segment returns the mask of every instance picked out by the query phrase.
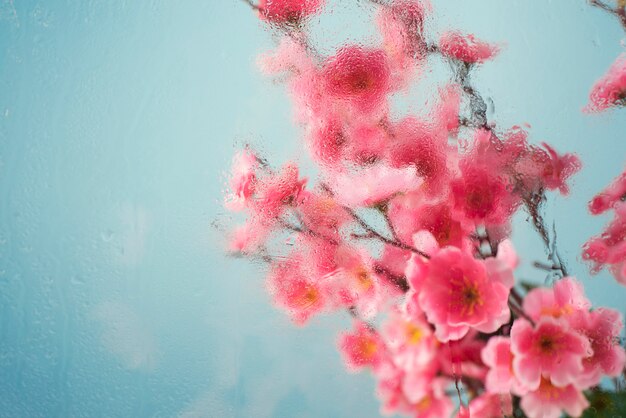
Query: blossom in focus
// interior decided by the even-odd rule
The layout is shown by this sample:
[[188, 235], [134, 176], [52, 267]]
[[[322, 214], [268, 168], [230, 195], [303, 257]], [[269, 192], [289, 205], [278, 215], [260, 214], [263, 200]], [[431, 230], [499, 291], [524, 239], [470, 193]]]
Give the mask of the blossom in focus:
[[495, 56], [499, 51], [499, 47], [495, 45], [487, 43], [476, 38], [472, 35], [463, 35], [457, 32], [449, 31], [441, 35], [439, 42], [439, 48], [443, 55], [468, 63], [481, 63]]
[[[435, 254], [426, 264], [414, 256], [407, 267], [407, 276], [412, 275], [410, 282], [415, 291], [419, 293], [419, 305], [435, 328], [435, 334], [440, 341], [445, 342], [462, 338], [472, 328], [484, 332], [493, 332], [509, 320], [510, 314], [507, 304], [508, 295], [513, 281], [503, 282], [490, 276], [486, 264], [476, 259], [471, 255], [454, 247], [445, 247]], [[417, 276], [413, 266], [409, 272], [409, 267], [421, 263], [425, 266]]]
[[597, 112], [602, 111], [614, 106], [622, 106], [626, 105], [626, 54], [621, 54], [608, 70], [606, 74], [601, 77], [593, 86], [589, 95], [589, 101], [584, 110], [587, 112]]
[[591, 348], [588, 340], [570, 328], [564, 320], [558, 320], [551, 317], [544, 317], [533, 327], [527, 320], [520, 318], [515, 321], [511, 330], [511, 350], [514, 356], [513, 365], [513, 371], [523, 385], [530, 390], [535, 390], [539, 387], [542, 378], [547, 379], [555, 386], [563, 387], [569, 384], [577, 385], [583, 370], [582, 360], [591, 353]]
[[323, 0], [259, 0], [258, 6], [260, 16], [262, 18], [275, 23], [294, 23], [316, 12], [320, 8], [323, 3]]

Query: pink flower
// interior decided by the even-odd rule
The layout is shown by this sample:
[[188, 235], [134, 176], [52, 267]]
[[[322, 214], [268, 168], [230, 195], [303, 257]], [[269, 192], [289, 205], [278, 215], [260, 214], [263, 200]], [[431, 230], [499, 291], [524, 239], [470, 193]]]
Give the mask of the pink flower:
[[437, 344], [429, 325], [425, 320], [422, 315], [417, 315], [411, 316], [407, 313], [394, 310], [391, 313], [382, 331], [382, 335], [393, 356], [393, 359], [396, 365], [404, 370], [416, 370], [432, 361], [436, 354], [436, 344]]
[[414, 169], [408, 167], [401, 169], [391, 168], [383, 164], [378, 164], [350, 173], [338, 173], [331, 178], [331, 187], [335, 194], [337, 201], [344, 205], [349, 207], [368, 206], [372, 206], [393, 196], [398, 193], [403, 193], [419, 187], [422, 181], [416, 174]]
[[383, 301], [383, 295], [379, 277], [373, 270], [371, 260], [366, 252], [359, 252], [347, 247], [339, 247], [336, 252], [335, 257], [337, 268], [330, 278], [335, 286], [335, 294], [339, 299], [339, 304], [349, 307], [354, 307], [362, 319], [369, 319], [377, 314]]
[[447, 202], [436, 203], [431, 201], [425, 200], [421, 192], [399, 195], [390, 200], [388, 207], [388, 215], [401, 241], [410, 245], [416, 233], [423, 230], [428, 231], [435, 239], [440, 247], [449, 245], [463, 248], [471, 231], [470, 225], [464, 225], [453, 217], [451, 210]]
[[327, 167], [332, 167], [340, 163], [343, 151], [347, 142], [347, 138], [342, 124], [337, 118], [331, 118], [323, 121], [312, 129], [308, 138], [308, 144], [313, 158], [318, 161], [323, 165]]
[[572, 385], [568, 385], [564, 387], [558, 387], [553, 384], [547, 378], [542, 378], [536, 390], [522, 397], [521, 403], [521, 407], [525, 414], [530, 418], [560, 418], [564, 410], [569, 416], [577, 418], [581, 416], [583, 412], [589, 405], [589, 403], [582, 393]]
[[587, 388], [599, 384], [603, 375], [618, 377], [624, 369], [626, 358], [624, 348], [619, 345], [619, 337], [623, 324], [620, 312], [605, 308], [601, 308], [590, 312], [586, 311], [580, 311], [575, 314], [570, 322], [573, 328], [589, 339], [593, 353], [582, 361], [584, 370], [578, 380], [581, 388]]
[[512, 392], [517, 395], [524, 395], [527, 391], [515, 375], [513, 371], [513, 360], [514, 356], [511, 352], [511, 343], [509, 338], [498, 336], [493, 336], [488, 341], [481, 353], [482, 362], [490, 368], [485, 379], [485, 386], [487, 391], [492, 393], [507, 394]]
[[449, 342], [441, 346], [439, 359], [443, 373], [450, 375], [462, 376], [483, 381], [487, 373], [487, 369], [482, 362], [481, 356], [481, 352], [485, 345], [484, 341], [478, 338], [476, 331], [470, 331], [465, 337], [459, 340]]
[[438, 366], [437, 362], [431, 362], [417, 368], [406, 370], [402, 378], [402, 390], [405, 397], [410, 404], [418, 404], [423, 400], [429, 398], [429, 394], [432, 390], [432, 387], [438, 373]]
[[359, 46], [346, 46], [339, 50], [336, 55], [328, 59], [322, 70], [322, 80], [326, 93], [335, 98], [346, 102], [354, 106], [361, 111], [369, 111], [381, 105], [391, 86], [390, 81], [390, 73], [385, 52], [378, 50], [365, 49]]
[[455, 59], [469, 63], [481, 63], [495, 56], [499, 51], [499, 47], [479, 40], [470, 34], [465, 36], [457, 32], [445, 32], [441, 37], [439, 43], [439, 48], [442, 54]]
[[405, 269], [408, 261], [411, 257], [411, 252], [391, 245], [385, 245], [381, 256], [377, 263], [379, 265], [383, 267], [388, 271], [397, 276], [404, 276]]
[[298, 167], [292, 164], [287, 164], [282, 168], [280, 172], [264, 178], [257, 182], [255, 198], [252, 203], [255, 215], [267, 222], [275, 220], [287, 206], [295, 204], [306, 183], [306, 179], [300, 179], [299, 174]]
[[322, 0], [259, 0], [258, 6], [261, 18], [272, 22], [281, 24], [286, 23], [295, 23], [308, 16], [318, 11], [323, 2]]
[[393, 77], [393, 85], [398, 87], [405, 86], [415, 73], [417, 66], [417, 60], [423, 59], [425, 52], [422, 31], [426, 12], [430, 9], [430, 5], [423, 1], [409, 0], [396, 0], [388, 7], [380, 7], [377, 19], [377, 24], [382, 35], [384, 48], [388, 55]]
[[575, 311], [587, 311], [591, 306], [591, 304], [584, 294], [584, 290], [581, 284], [572, 277], [564, 277], [556, 282], [552, 289], [538, 288], [532, 289], [525, 297], [523, 303], [523, 309], [533, 320], [537, 321], [543, 316], [550, 316], [556, 318], [571, 316]]
[[485, 393], [471, 400], [468, 407], [462, 407], [457, 416], [457, 418], [501, 418], [505, 416], [509, 416], [513, 414], [512, 399], [509, 394], [501, 394], [501, 395]]
[[398, 368], [391, 368], [387, 374], [377, 376], [379, 377], [377, 388], [377, 394], [380, 399], [382, 404], [381, 409], [381, 413], [385, 415], [391, 415], [395, 413], [408, 413], [411, 406], [404, 393], [403, 387], [403, 383], [405, 372]]
[[451, 185], [455, 208], [468, 218], [477, 222], [484, 222], [488, 224], [499, 224], [506, 223], [514, 211], [517, 201], [511, 193], [506, 179], [501, 177], [484, 167], [476, 165], [463, 164], [461, 170], [461, 176], [453, 181]]
[[388, 143], [389, 138], [388, 134], [383, 127], [378, 124], [357, 123], [352, 125], [348, 131], [348, 136], [350, 140], [346, 148], [346, 157], [349, 161], [353, 161], [358, 164], [363, 165], [371, 164], [381, 158]]
[[306, 265], [302, 254], [296, 254], [281, 262], [272, 264], [268, 278], [268, 286], [276, 304], [288, 312], [296, 324], [304, 325], [314, 314], [318, 313], [328, 306], [330, 296], [327, 289], [322, 282], [303, 266]]
[[270, 230], [266, 225], [261, 224], [253, 219], [251, 219], [244, 224], [236, 228], [231, 232], [228, 243], [228, 251], [236, 253], [252, 253], [262, 244], [269, 234]]
[[605, 110], [610, 107], [615, 106], [624, 106], [626, 103], [626, 54], [621, 54], [611, 66], [605, 75], [600, 78], [593, 86], [589, 95], [589, 102], [583, 111], [590, 112], [597, 112]]
[[[493, 332], [509, 320], [510, 314], [507, 304], [508, 295], [513, 281], [505, 283], [491, 277], [486, 265], [470, 255], [454, 247], [446, 247], [432, 256], [428, 263], [424, 263], [414, 257], [407, 267], [407, 278], [411, 272], [410, 284], [419, 294], [419, 304], [425, 313], [429, 321], [435, 325], [437, 338], [443, 342], [460, 339], [472, 328], [486, 333]], [[421, 263], [425, 264], [421, 269], [422, 273], [416, 275], [414, 271], [409, 271], [409, 265], [413, 269]], [[498, 278], [506, 277], [498, 274]]]
[[229, 182], [231, 193], [226, 196], [225, 201], [226, 208], [230, 210], [241, 210], [247, 205], [255, 190], [256, 182], [256, 171], [258, 167], [258, 163], [257, 158], [248, 148], [235, 154], [232, 165], [232, 174]]
[[[445, 392], [450, 383], [448, 379], [431, 377], [431, 374], [425, 375], [413, 374], [421, 381], [419, 387], [412, 385], [406, 385], [407, 377], [404, 372], [396, 369], [395, 373], [383, 376], [379, 381], [377, 389], [378, 395], [381, 399], [383, 404], [381, 412], [386, 415], [398, 413], [416, 418], [446, 418], [450, 417], [454, 409], [454, 405], [451, 399], [447, 396]], [[409, 390], [409, 397], [407, 397], [407, 387]], [[416, 400], [409, 399], [414, 397]], [[413, 391], [417, 388], [417, 392]]]
[[370, 367], [375, 370], [382, 365], [386, 361], [388, 354], [384, 342], [376, 332], [372, 330], [365, 324], [359, 321], [354, 321], [354, 331], [351, 333], [342, 333], [339, 338], [339, 347], [348, 370], [355, 372], [367, 367]]
[[581, 169], [581, 163], [576, 155], [568, 153], [559, 155], [554, 148], [545, 143], [541, 143], [547, 151], [549, 157], [544, 161], [543, 168], [541, 172], [541, 178], [546, 188], [550, 190], [559, 189], [562, 195], [566, 195], [570, 192], [566, 182], [566, 180]]
[[432, 128], [429, 124], [412, 117], [407, 117], [393, 127], [394, 139], [390, 143], [388, 150], [388, 160], [393, 167], [415, 166], [418, 174], [424, 178], [428, 187], [436, 193], [441, 193], [441, 184], [448, 173], [447, 164], [448, 155], [450, 151], [447, 141], [447, 136], [441, 134], [442, 132]]
[[584, 246], [583, 259], [591, 261], [595, 264], [592, 269], [593, 274], [605, 266], [608, 266], [619, 283], [626, 285], [626, 204], [621, 204], [616, 206], [614, 211], [615, 217], [605, 230], [600, 236], [591, 238]]
[[276, 48], [270, 52], [262, 54], [258, 57], [257, 64], [262, 72], [269, 75], [275, 75], [285, 73], [289, 75], [297, 75], [306, 72], [310, 72], [315, 70], [315, 64], [309, 56], [303, 45], [290, 37], [284, 37]]
[[613, 180], [611, 184], [594, 197], [589, 204], [589, 209], [591, 213], [595, 215], [600, 214], [620, 204], [624, 201], [624, 196], [626, 196], [626, 170]]
[[534, 391], [539, 387], [542, 376], [558, 387], [563, 387], [569, 384], [577, 384], [583, 369], [582, 360], [592, 352], [588, 340], [571, 329], [566, 322], [549, 317], [543, 317], [536, 325], [534, 329], [526, 319], [519, 319], [515, 321], [511, 330], [511, 350], [514, 355], [513, 366], [513, 371], [523, 385]]
[[459, 125], [459, 117], [461, 98], [461, 91], [459, 86], [455, 84], [450, 84], [439, 91], [440, 100], [434, 112], [434, 118], [440, 127], [440, 128], [453, 135], [456, 135]]
[[309, 229], [326, 237], [337, 237], [342, 226], [352, 219], [346, 211], [331, 197], [327, 195], [314, 193], [305, 190], [299, 193], [298, 212], [304, 224]]
[[449, 380], [438, 378], [432, 382], [430, 392], [412, 405], [410, 411], [415, 418], [443, 418], [450, 417], [454, 409], [454, 405], [451, 399], [445, 394], [445, 390], [449, 383]]

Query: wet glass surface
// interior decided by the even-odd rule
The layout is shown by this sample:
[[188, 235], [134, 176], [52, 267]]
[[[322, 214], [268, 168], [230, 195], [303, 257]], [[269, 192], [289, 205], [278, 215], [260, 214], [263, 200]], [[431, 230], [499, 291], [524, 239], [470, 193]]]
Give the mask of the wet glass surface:
[[[313, 162], [306, 140], [312, 135], [328, 136], [343, 145], [332, 119], [317, 132], [303, 125], [284, 79], [262, 74], [263, 59], [294, 26], [268, 25], [243, 1], [0, 1], [0, 417], [358, 417], [379, 415], [375, 379], [368, 373], [348, 373], [338, 346], [338, 334], [351, 329], [352, 318], [345, 308], [313, 317], [301, 328], [273, 302], [264, 260], [228, 257], [229, 230], [243, 219], [223, 207], [233, 155], [248, 143], [276, 168], [295, 160], [312, 186], [320, 169]], [[606, 268], [592, 277], [581, 255], [583, 243], [604, 230], [612, 215], [591, 216], [586, 204], [624, 170], [626, 110], [619, 108], [599, 113], [583, 113], [592, 87], [623, 52], [624, 31], [617, 19], [583, 1], [514, 2], [434, 0], [424, 30], [433, 44], [450, 29], [496, 45], [500, 53], [471, 71], [472, 86], [483, 95], [484, 108], [466, 123], [494, 122], [504, 130], [520, 125], [529, 132], [529, 143], [547, 142], [561, 153], [576, 153], [583, 168], [570, 179], [568, 197], [552, 192], [543, 206], [545, 224], [569, 273], [579, 279], [591, 303], [624, 312], [626, 291]], [[324, 93], [361, 115], [375, 113], [389, 87], [401, 84], [395, 71], [375, 64], [382, 38], [375, 25], [380, 6], [370, 1], [327, 0], [304, 24], [313, 53], [325, 72]], [[461, 71], [437, 56], [429, 56], [392, 98], [389, 111], [396, 116], [442, 111], [439, 88]], [[532, 263], [551, 263], [541, 238], [529, 222], [529, 213], [522, 210], [514, 216], [512, 238], [520, 259], [515, 279], [550, 285], [555, 277]], [[354, 166], [377, 166], [381, 125], [350, 133], [368, 139], [343, 150], [340, 156], [325, 148], [314, 156], [323, 169], [340, 157]], [[371, 205], [353, 186], [357, 179], [335, 175], [329, 185], [341, 193], [341, 206]], [[411, 163], [422, 178], [440, 172], [435, 163], [442, 150], [425, 142]], [[406, 122], [392, 151], [399, 167], [405, 156], [402, 139], [422, 136], [424, 126]], [[379, 190], [392, 181], [385, 170], [364, 173]], [[294, 238], [287, 234], [274, 239], [271, 255], [284, 254]], [[467, 60], [452, 36], [438, 45], [461, 61]], [[482, 197], [499, 186], [493, 185], [466, 200], [480, 212]], [[366, 210], [364, 219], [384, 231], [384, 220]], [[490, 183], [474, 172], [464, 177], [482, 185]], [[589, 416], [626, 416], [616, 409], [608, 415], [592, 410]], [[435, 228], [442, 220], [425, 220], [421, 228]], [[400, 240], [412, 240], [412, 232], [399, 228]], [[477, 107], [469, 96], [462, 110]], [[350, 68], [341, 78], [334, 67]], [[405, 190], [416, 186], [402, 177]], [[463, 402], [471, 395], [464, 385]], [[602, 387], [613, 388], [607, 378]]]

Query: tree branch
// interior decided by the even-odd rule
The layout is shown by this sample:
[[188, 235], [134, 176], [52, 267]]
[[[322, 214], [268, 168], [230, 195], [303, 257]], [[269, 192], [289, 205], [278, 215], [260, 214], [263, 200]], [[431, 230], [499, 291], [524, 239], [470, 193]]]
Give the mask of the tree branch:
[[253, 10], [257, 11], [261, 11], [261, 8], [257, 5], [252, 2], [252, 0], [242, 0], [242, 1], [250, 6]]
[[375, 230], [366, 223], [363, 219], [358, 216], [355, 211], [347, 207], [343, 207], [347, 212], [359, 225], [362, 228], [367, 232], [372, 235], [372, 237], [377, 239], [387, 244], [418, 254], [425, 258], [429, 259], [431, 257], [422, 251], [412, 246], [403, 243], [403, 242], [388, 238], [382, 235]]

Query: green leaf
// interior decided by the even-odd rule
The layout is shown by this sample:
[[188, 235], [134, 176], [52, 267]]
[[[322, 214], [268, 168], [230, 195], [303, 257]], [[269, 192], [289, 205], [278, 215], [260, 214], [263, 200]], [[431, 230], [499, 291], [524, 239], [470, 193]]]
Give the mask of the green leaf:
[[587, 397], [590, 403], [590, 407], [583, 414], [582, 418], [605, 418], [626, 417], [626, 391], [617, 392], [611, 392], [596, 390], [588, 394]]

